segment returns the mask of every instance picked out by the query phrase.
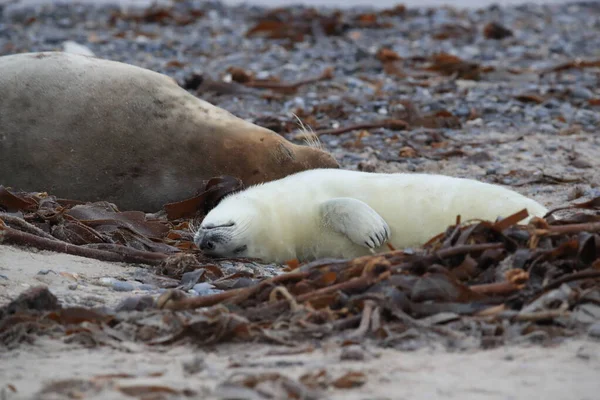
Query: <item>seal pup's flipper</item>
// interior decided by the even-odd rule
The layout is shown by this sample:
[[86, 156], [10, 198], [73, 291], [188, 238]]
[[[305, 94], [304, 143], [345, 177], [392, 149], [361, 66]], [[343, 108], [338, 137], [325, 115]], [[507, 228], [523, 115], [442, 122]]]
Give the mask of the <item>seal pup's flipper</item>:
[[383, 245], [390, 238], [390, 228], [386, 222], [375, 210], [365, 203], [359, 200], [352, 198], [345, 198], [340, 197], [325, 201], [319, 205], [319, 209], [322, 222], [324, 226], [347, 236], [349, 240], [358, 245], [366, 247], [371, 249], [375, 249]]

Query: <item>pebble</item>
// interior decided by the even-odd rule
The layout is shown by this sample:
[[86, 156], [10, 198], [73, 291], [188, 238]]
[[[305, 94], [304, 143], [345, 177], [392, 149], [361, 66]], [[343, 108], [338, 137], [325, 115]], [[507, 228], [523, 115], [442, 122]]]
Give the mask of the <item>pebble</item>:
[[588, 332], [589, 336], [599, 339], [600, 339], [600, 321], [593, 324], [588, 328]]
[[596, 125], [599, 121], [600, 123], [600, 113], [590, 110], [583, 109], [579, 109], [575, 114], [575, 118], [577, 122], [585, 125]]
[[467, 121], [465, 124], [466, 126], [471, 127], [479, 127], [483, 126], [483, 120], [480, 118], [475, 118], [477, 119]]
[[594, 97], [594, 95], [592, 91], [584, 87], [580, 87], [576, 86], [570, 89], [570, 91], [572, 96], [576, 98], [585, 99], [583, 100], [588, 100]]
[[211, 284], [206, 282], [202, 282], [197, 284], [193, 286], [192, 290], [196, 295], [201, 296], [205, 296], [214, 294], [222, 292], [222, 290], [215, 289], [215, 287]]
[[343, 348], [340, 356], [340, 360], [345, 361], [362, 361], [367, 358], [364, 349], [359, 345], [351, 345]]
[[101, 286], [112, 286], [116, 279], [109, 277], [103, 277], [99, 279], [98, 282]]
[[540, 124], [538, 127], [538, 131], [542, 133], [552, 134], [556, 134], [558, 133], [558, 129], [553, 126], [554, 125], [548, 124]]
[[44, 269], [39, 271], [38, 270], [37, 275], [46, 275], [52, 272], [52, 273], [56, 274], [56, 272], [52, 270], [48, 269]]
[[454, 110], [454, 114], [457, 116], [462, 117], [466, 117], [470, 115], [471, 111], [468, 107], [464, 106], [461, 106]]
[[198, 282], [205, 272], [205, 269], [200, 268], [193, 271], [187, 272], [182, 275], [181, 281], [181, 285], [180, 289], [185, 291], [190, 289], [194, 287]]
[[207, 368], [207, 364], [204, 358], [198, 355], [194, 355], [189, 358], [181, 361], [182, 366], [184, 371], [185, 371], [186, 375], [194, 375], [201, 372]]
[[134, 297], [128, 297], [122, 300], [115, 308], [115, 312], [126, 311], [141, 311], [150, 308], [154, 307], [154, 299], [150, 296], [136, 296]]
[[117, 281], [119, 280], [112, 282], [112, 289], [115, 291], [122, 292], [133, 291], [135, 287], [134, 286], [134, 285], [128, 282], [122, 281]]
[[95, 55], [89, 48], [76, 42], [70, 40], [68, 41], [63, 42], [63, 48], [64, 52], [75, 54], [77, 54], [94, 57]]

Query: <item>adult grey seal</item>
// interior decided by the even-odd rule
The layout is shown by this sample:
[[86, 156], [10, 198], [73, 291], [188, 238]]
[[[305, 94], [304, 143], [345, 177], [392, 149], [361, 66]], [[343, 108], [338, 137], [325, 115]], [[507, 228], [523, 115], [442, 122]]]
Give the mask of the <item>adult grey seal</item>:
[[159, 210], [164, 204], [185, 199], [194, 195], [204, 180], [221, 175], [229, 175], [239, 178], [247, 186], [278, 179], [297, 172], [314, 168], [339, 168], [338, 164], [330, 154], [315, 147], [293, 144], [274, 132], [246, 121], [187, 92], [168, 76], [129, 64], [81, 55], [58, 52], [18, 54], [0, 57], [0, 184], [23, 190], [48, 192], [57, 196], [86, 201], [113, 201], [119, 208], [152, 211]]
[[494, 220], [498, 217], [506, 217], [524, 209], [528, 210], [529, 216], [523, 222], [534, 216], [542, 217], [548, 211], [543, 205], [507, 188], [474, 180], [433, 174], [389, 174], [327, 169], [317, 169], [298, 173], [227, 196], [206, 215], [194, 237], [195, 244], [207, 255], [223, 257], [249, 257], [280, 263], [293, 259], [304, 261], [327, 257], [349, 258], [387, 250], [386, 241], [398, 249], [423, 245], [426, 241], [455, 223], [458, 214], [465, 221], [471, 219]]

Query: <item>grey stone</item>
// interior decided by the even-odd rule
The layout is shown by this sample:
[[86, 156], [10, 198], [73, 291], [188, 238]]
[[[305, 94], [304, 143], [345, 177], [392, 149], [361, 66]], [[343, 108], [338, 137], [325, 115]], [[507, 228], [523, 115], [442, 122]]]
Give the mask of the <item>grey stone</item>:
[[219, 293], [223, 291], [221, 290], [215, 289], [215, 287], [211, 284], [206, 282], [202, 282], [195, 285], [192, 289], [196, 294], [200, 296], [204, 296]]
[[600, 339], [600, 321], [597, 322], [593, 324], [588, 328], [588, 332], [589, 336], [599, 339]]
[[574, 86], [570, 91], [573, 97], [582, 99], [587, 100], [588, 100], [594, 97], [594, 95], [592, 91], [584, 87]]
[[135, 289], [134, 285], [128, 282], [122, 281], [118, 281], [118, 280], [112, 283], [112, 289], [115, 291], [123, 292], [132, 291]]

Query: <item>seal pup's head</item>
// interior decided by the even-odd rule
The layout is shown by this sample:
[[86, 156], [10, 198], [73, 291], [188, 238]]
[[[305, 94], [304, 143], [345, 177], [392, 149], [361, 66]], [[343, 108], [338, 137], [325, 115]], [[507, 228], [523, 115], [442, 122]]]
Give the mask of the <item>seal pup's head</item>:
[[261, 224], [257, 223], [260, 218], [260, 205], [252, 199], [236, 193], [226, 197], [206, 215], [194, 236], [194, 242], [204, 254], [215, 257], [257, 257], [255, 239], [259, 233], [256, 229], [260, 229]]

